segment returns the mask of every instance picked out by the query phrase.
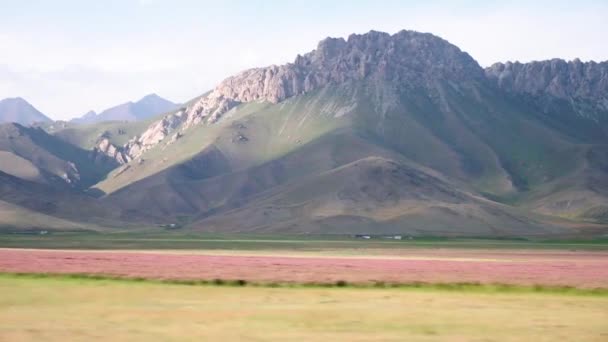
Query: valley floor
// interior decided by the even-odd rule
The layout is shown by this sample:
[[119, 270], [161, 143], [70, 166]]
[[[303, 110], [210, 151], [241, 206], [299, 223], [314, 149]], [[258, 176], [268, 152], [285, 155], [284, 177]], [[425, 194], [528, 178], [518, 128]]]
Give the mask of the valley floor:
[[33, 278], [5, 275], [0, 277], [0, 293], [7, 294], [0, 297], [0, 340], [85, 341], [107, 339], [137, 341], [163, 340], [168, 341], [273, 341], [297, 340], [316, 341], [429, 341], [433, 340], [460, 341], [605, 341], [608, 337], [608, 298], [604, 295], [585, 295], [529, 292], [512, 293], [431, 289], [321, 288], [310, 287], [288, 288], [208, 286], [191, 286], [115, 280], [98, 280], [57, 277]]
[[341, 235], [234, 234], [198, 233], [178, 230], [176, 231], [146, 232], [122, 232], [108, 233], [33, 231], [28, 233], [22, 232], [0, 233], [0, 248], [68, 249], [103, 250], [170, 250], [205, 251], [214, 250], [280, 252], [281, 254], [287, 251], [340, 254], [355, 253], [359, 255], [368, 255], [372, 253], [392, 254], [412, 249], [427, 248], [436, 250], [440, 249], [493, 250], [569, 250], [608, 251], [608, 237], [571, 240], [564, 239], [544, 240], [464, 238], [417, 237], [411, 239], [404, 235], [401, 240], [390, 239], [382, 236], [373, 236], [369, 239], [358, 238], [354, 236]]
[[605, 240], [587, 241], [444, 240], [436, 239], [399, 241], [374, 238], [367, 240], [344, 237], [157, 234], [53, 234], [36, 235], [0, 235], [0, 329], [0, 340], [85, 341], [110, 338], [117, 341], [182, 340], [266, 341], [270, 340], [415, 341], [445, 340], [450, 341], [552, 341], [556, 340], [605, 341], [608, 337], [608, 247]]

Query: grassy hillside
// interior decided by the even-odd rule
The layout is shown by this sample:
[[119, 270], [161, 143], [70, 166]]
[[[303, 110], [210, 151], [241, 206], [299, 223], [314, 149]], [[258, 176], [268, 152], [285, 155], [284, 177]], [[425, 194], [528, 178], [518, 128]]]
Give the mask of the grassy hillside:
[[26, 232], [55, 231], [71, 231], [92, 230], [93, 227], [83, 224], [47, 215], [40, 212], [15, 205], [4, 201], [0, 201], [0, 232]]
[[148, 222], [157, 216], [151, 215], [143, 217], [129, 212], [114, 203], [102, 203], [96, 198], [75, 189], [67, 189], [28, 181], [0, 172], [0, 197], [4, 210], [0, 223], [8, 228], [22, 228], [27, 229], [31, 228], [69, 230], [75, 229], [104, 230], [108, 228], [118, 229], [141, 228], [149, 227]]
[[107, 121], [98, 123], [82, 125], [74, 124], [68, 124], [63, 127], [57, 129], [51, 130], [52, 134], [69, 143], [84, 149], [91, 150], [102, 136], [107, 137], [111, 143], [117, 146], [123, 145], [130, 139], [142, 133], [150, 124], [155, 119], [148, 119], [136, 122], [116, 121]]
[[[574, 214], [556, 210], [546, 210], [538, 200], [561, 201], [565, 195], [548, 184], [563, 184], [567, 179], [580, 178], [582, 183], [571, 183], [575, 192], [603, 173], [601, 148], [591, 157], [596, 163], [589, 163], [589, 145], [545, 125], [534, 117], [533, 109], [505, 100], [491, 88], [437, 84], [435, 93], [411, 90], [399, 92], [383, 84], [351, 83], [339, 87], [330, 86], [275, 104], [253, 102], [239, 106], [229, 112], [217, 123], [200, 125], [185, 131], [183, 137], [172, 143], [167, 139], [144, 155], [141, 162], [133, 163], [114, 171], [95, 187], [109, 195], [102, 201], [115, 202], [139, 214], [160, 213], [191, 228], [212, 231], [250, 231], [331, 232], [335, 233], [380, 231], [425, 234], [510, 235], [567, 234], [603, 218], [602, 194], [592, 197]], [[562, 216], [558, 220], [529, 212], [530, 207], [541, 214]], [[581, 224], [568, 219], [590, 218]], [[455, 196], [448, 200], [442, 197], [446, 192]]]
[[88, 151], [50, 135], [40, 128], [25, 127], [17, 124], [2, 124], [0, 130], [0, 171], [4, 172], [23, 179], [37, 181], [43, 183], [72, 188], [85, 189], [98, 181], [116, 165], [108, 160], [97, 164], [92, 161]]
[[7, 161], [1, 171], [28, 181], [43, 183], [59, 182], [65, 174], [81, 188], [104, 197], [94, 202], [100, 208], [120, 208], [111, 217], [162, 224], [175, 221], [187, 229], [207, 231], [230, 231], [334, 233], [406, 233], [414, 235], [533, 236], [549, 234], [570, 235], [585, 229], [596, 232], [608, 219], [607, 199], [608, 149], [597, 140], [591, 141], [546, 122], [531, 105], [504, 96], [495, 88], [481, 82], [458, 83], [438, 82], [422, 87], [400, 87], [384, 82], [353, 81], [324, 87], [274, 104], [256, 101], [235, 106], [216, 123], [203, 123], [182, 131], [176, 140], [174, 132], [135, 161], [119, 167], [116, 163], [91, 164], [89, 152], [102, 136], [119, 146], [143, 132], [152, 121], [135, 123], [111, 122], [80, 126], [62, 125], [49, 129], [53, 134], [17, 126], [6, 132], [1, 158]]
[[169, 138], [145, 154], [143, 163], [132, 163], [127, 170], [123, 169], [116, 170], [96, 187], [109, 194], [134, 182], [156, 174], [165, 175], [163, 172], [197, 158], [205, 151], [212, 150], [220, 152], [226, 160], [230, 170], [240, 170], [266, 162], [279, 157], [337, 128], [345, 126], [349, 120], [334, 117], [330, 106], [341, 106], [340, 99], [330, 88], [326, 90], [288, 100], [278, 105], [272, 105], [265, 103], [252, 103], [244, 104], [227, 113], [224, 119], [214, 125], [202, 125], [194, 127], [185, 132], [183, 137], [172, 144], [168, 144]]

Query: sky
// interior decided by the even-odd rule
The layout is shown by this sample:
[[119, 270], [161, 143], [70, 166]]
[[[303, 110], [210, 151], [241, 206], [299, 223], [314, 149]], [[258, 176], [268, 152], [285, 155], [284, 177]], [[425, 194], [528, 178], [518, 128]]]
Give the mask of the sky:
[[52, 119], [67, 119], [79, 116], [90, 110], [98, 111], [154, 93], [176, 102], [184, 102], [209, 90], [226, 77], [248, 68], [292, 62], [296, 55], [312, 51], [324, 37], [347, 37], [352, 33], [363, 33], [374, 30], [392, 33], [405, 29], [429, 32], [448, 40], [470, 54], [484, 67], [502, 61], [528, 61], [554, 58], [608, 61], [608, 1], [494, 1], [371, 0], [303, 0], [299, 1], [247, 0], [240, 1], [166, 0], [0, 0], [0, 98], [21, 96]]

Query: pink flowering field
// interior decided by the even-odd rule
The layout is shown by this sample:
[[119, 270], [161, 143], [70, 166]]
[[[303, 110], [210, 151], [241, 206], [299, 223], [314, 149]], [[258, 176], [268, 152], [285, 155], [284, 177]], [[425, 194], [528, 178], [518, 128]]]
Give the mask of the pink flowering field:
[[338, 281], [363, 284], [380, 282], [391, 283], [468, 283], [565, 286], [584, 288], [608, 288], [608, 252], [542, 251], [527, 252], [503, 250], [498, 251], [436, 250], [429, 249], [417, 250], [390, 256], [357, 257], [339, 256], [259, 255], [230, 255], [226, 253], [207, 254], [183, 252], [143, 252], [0, 249], [0, 272], [22, 273], [85, 274], [158, 279], [193, 280], [244, 280], [252, 282], [310, 283], [332, 283]]

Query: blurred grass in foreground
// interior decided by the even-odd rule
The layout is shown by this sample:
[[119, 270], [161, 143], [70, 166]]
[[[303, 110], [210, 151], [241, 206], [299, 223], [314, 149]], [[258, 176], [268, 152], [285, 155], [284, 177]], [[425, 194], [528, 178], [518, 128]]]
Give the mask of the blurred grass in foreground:
[[422, 288], [401, 289], [391, 288], [350, 288], [296, 287], [292, 288], [216, 286], [187, 286], [144, 281], [123, 281], [69, 277], [27, 277], [2, 275], [0, 281], [0, 318], [0, 340], [80, 341], [107, 338], [132, 341], [163, 340], [315, 340], [403, 340], [414, 341], [434, 340], [553, 341], [558, 340], [605, 341], [608, 334], [608, 296], [581, 296], [564, 293], [451, 291], [439, 288], [426, 291]]

